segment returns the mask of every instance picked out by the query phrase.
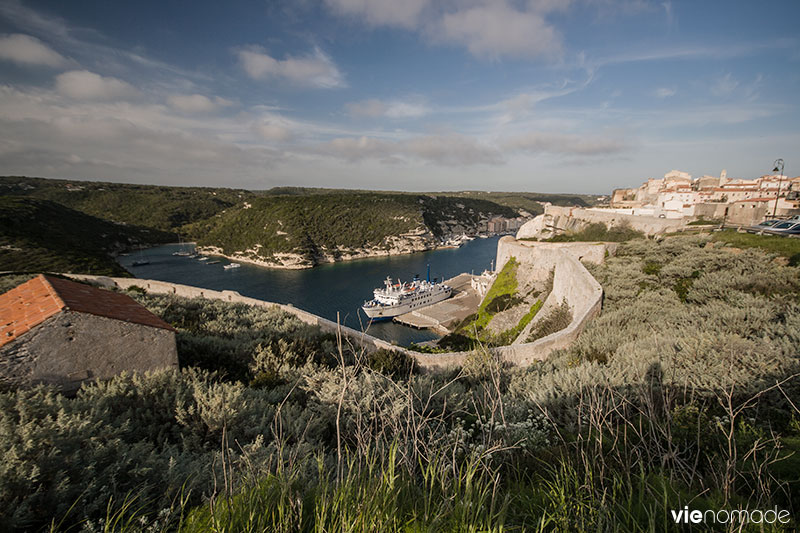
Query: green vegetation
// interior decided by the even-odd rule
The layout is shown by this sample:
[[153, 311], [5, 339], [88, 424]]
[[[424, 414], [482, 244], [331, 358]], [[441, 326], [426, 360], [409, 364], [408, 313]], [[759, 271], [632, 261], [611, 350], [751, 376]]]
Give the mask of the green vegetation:
[[444, 337], [438, 342], [438, 346], [443, 350], [462, 351], [475, 349], [480, 346], [500, 346], [510, 344], [527, 326], [539, 310], [543, 304], [543, 299], [535, 301], [516, 325], [498, 334], [489, 331], [487, 327], [495, 315], [524, 303], [524, 298], [519, 296], [518, 289], [517, 272], [520, 265], [513, 256], [506, 263], [503, 268], [498, 274], [484, 298], [476, 313], [467, 317], [454, 329], [452, 333]]
[[[587, 207], [596, 204], [596, 196], [590, 195], [566, 194], [555, 194], [520, 192], [455, 191], [440, 191], [428, 195], [464, 198], [469, 198], [486, 200], [515, 209], [524, 209], [534, 215], [544, 212], [540, 202], [547, 202], [560, 206], [570, 206]], [[281, 187], [274, 187], [262, 193], [269, 195], [292, 195], [303, 196], [327, 194], [356, 193], [385, 193], [414, 195], [418, 193], [407, 193], [391, 191], [345, 190], [340, 189], [310, 188], [285, 186]]]
[[152, 228], [168, 232], [179, 231], [183, 225], [211, 217], [253, 195], [249, 191], [220, 188], [175, 187], [66, 180], [20, 177], [0, 177], [0, 195], [16, 195], [52, 201], [92, 216], [110, 221]]
[[561, 305], [553, 308], [547, 315], [542, 317], [532, 328], [525, 342], [533, 342], [539, 339], [562, 330], [566, 328], [572, 321], [572, 314], [568, 304], [565, 300]]
[[698, 225], [718, 225], [722, 224], [723, 220], [721, 219], [712, 219], [706, 220], [702, 217], [699, 217], [698, 219], [688, 223], [687, 225], [691, 226]]
[[[519, 265], [516, 258], [512, 257], [506, 263], [495, 279], [484, 298], [477, 312], [477, 316], [472, 320], [463, 325], [460, 329], [469, 330], [477, 334], [487, 326], [494, 314], [504, 310], [518, 302], [516, 301], [518, 283], [516, 278]], [[500, 301], [505, 305], [499, 305]]]
[[90, 273], [112, 275], [130, 275], [115, 260], [111, 255], [143, 246], [173, 241], [172, 234], [145, 228], [116, 224], [81, 213], [49, 201], [22, 197], [0, 196], [0, 270], [29, 272], [34, 271]]
[[[404, 531], [679, 532], [670, 515], [672, 509], [786, 509], [795, 517], [800, 506], [800, 411], [800, 281], [797, 268], [776, 263], [773, 255], [754, 248], [735, 253], [709, 246], [706, 235], [626, 242], [604, 265], [588, 265], [605, 290], [604, 309], [573, 345], [528, 368], [508, 369], [485, 353], [477, 353], [467, 369], [441, 373], [405, 373], [401, 358], [385, 353], [372, 358], [351, 350], [278, 310], [132, 293], [136, 298], [178, 327], [182, 371], [119, 377], [83, 388], [71, 399], [44, 387], [0, 393], [0, 519], [5, 529], [75, 531]], [[743, 526], [742, 531], [796, 531], [796, 521], [783, 527]], [[673, 286], [686, 277], [694, 280], [681, 300]], [[393, 378], [371, 367], [399, 369]], [[662, 265], [657, 271], [643, 272], [648, 263]]]
[[187, 234], [195, 238], [200, 245], [220, 246], [226, 254], [249, 250], [252, 257], [271, 260], [276, 253], [298, 253], [307, 264], [313, 265], [323, 256], [339, 257], [344, 253], [366, 248], [390, 249], [393, 237], [412, 232], [420, 234], [423, 244], [434, 246], [433, 236], [441, 238], [458, 227], [474, 231], [480, 221], [495, 215], [515, 216], [515, 212], [509, 208], [483, 200], [460, 199], [456, 198], [375, 193], [299, 195], [267, 196], [255, 199], [216, 217], [185, 227]]
[[198, 244], [220, 246], [226, 254], [257, 248], [259, 256], [270, 258], [272, 253], [299, 253], [310, 261], [326, 252], [338, 256], [338, 246], [350, 249], [383, 244], [385, 237], [406, 233], [422, 226], [421, 214], [411, 198], [398, 202], [394, 197], [383, 195], [360, 195], [333, 194], [311, 197], [279, 196], [258, 198], [216, 217], [187, 227], [189, 235], [196, 238]]
[[778, 236], [750, 234], [751, 233], [740, 233], [733, 230], [725, 230], [713, 234], [712, 241], [723, 243], [740, 248], [756, 248], [780, 255], [789, 259], [791, 265], [796, 266], [800, 265], [800, 239]]
[[589, 207], [595, 203], [596, 197], [589, 195], [559, 194], [532, 193], [522, 192], [495, 192], [473, 191], [467, 191], [456, 193], [441, 193], [467, 197], [482, 198], [517, 209], [524, 209], [532, 214], [541, 214], [544, 210], [539, 202], [546, 202], [560, 206], [566, 206]]
[[[310, 266], [322, 258], [337, 259], [344, 253], [366, 249], [388, 250], [397, 244], [397, 237], [410, 232], [416, 233], [415, 249], [431, 248], [452, 234], [476, 233], [480, 223], [494, 216], [516, 217], [518, 212], [507, 205], [480, 198], [435, 194], [429, 195], [283, 187], [265, 192], [257, 192], [219, 188], [189, 188], [73, 181], [18, 177], [0, 177], [0, 195], [14, 195], [52, 202], [110, 222], [139, 226], [157, 235], [173, 232], [172, 241], [178, 240], [177, 234], [203, 245], [221, 248], [226, 255], [240, 253], [255, 259], [275, 262], [276, 254], [298, 254], [303, 264]], [[84, 272], [101, 273], [95, 266], [85, 265]]]
[[543, 300], [536, 300], [529, 310], [518, 323], [517, 325], [497, 335], [493, 340], [493, 345], [507, 345], [513, 342], [527, 326], [540, 310], [543, 304]]
[[407, 377], [415, 371], [417, 362], [404, 352], [384, 349], [380, 349], [368, 354], [367, 355], [367, 366], [378, 373], [396, 378], [403, 378]]
[[603, 223], [599, 222], [590, 224], [581, 230], [576, 232], [567, 232], [544, 240], [551, 242], [589, 242], [594, 241], [617, 242], [624, 242], [632, 239], [643, 238], [644, 234], [625, 225], [620, 225], [609, 228]]

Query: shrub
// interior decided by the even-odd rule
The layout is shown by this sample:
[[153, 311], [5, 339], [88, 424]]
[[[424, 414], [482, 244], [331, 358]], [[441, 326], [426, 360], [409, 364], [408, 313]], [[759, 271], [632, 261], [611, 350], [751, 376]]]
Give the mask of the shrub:
[[588, 242], [593, 241], [622, 242], [645, 237], [644, 233], [633, 229], [629, 225], [623, 224], [609, 228], [604, 223], [598, 222], [589, 224], [581, 230], [574, 232], [568, 232], [557, 235], [545, 240], [549, 242]]
[[396, 350], [379, 349], [368, 354], [367, 358], [368, 366], [372, 369], [383, 374], [398, 378], [408, 377], [415, 369], [415, 360], [404, 352]]
[[559, 306], [555, 307], [544, 317], [534, 324], [525, 342], [532, 342], [556, 332], [560, 331], [568, 326], [572, 321], [572, 314], [568, 303], [564, 300]]

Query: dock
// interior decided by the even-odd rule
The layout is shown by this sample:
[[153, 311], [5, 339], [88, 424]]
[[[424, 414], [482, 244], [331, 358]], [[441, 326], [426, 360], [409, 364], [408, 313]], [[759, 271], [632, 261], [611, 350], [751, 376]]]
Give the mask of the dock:
[[398, 323], [418, 329], [431, 329], [445, 335], [451, 332], [451, 329], [468, 316], [476, 312], [481, 302], [481, 297], [471, 286], [472, 275], [463, 273], [443, 282], [453, 288], [453, 295], [446, 300], [397, 316], [393, 320]]

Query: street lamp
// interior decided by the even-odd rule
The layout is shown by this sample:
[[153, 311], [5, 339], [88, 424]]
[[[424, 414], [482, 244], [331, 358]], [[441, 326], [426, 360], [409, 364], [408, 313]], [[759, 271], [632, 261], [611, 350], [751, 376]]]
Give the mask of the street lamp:
[[784, 160], [781, 158], [775, 160], [773, 172], [777, 172], [780, 171], [779, 186], [773, 211], [773, 219], [775, 218], [777, 209], [778, 201], [780, 194], [782, 184], [782, 180], [784, 168]]

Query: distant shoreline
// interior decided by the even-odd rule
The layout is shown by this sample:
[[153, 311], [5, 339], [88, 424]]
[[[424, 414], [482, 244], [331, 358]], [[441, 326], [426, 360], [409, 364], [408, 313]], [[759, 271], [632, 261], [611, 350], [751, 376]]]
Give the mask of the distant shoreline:
[[228, 255], [217, 251], [202, 250], [198, 249], [197, 253], [206, 256], [211, 256], [222, 257], [234, 262], [245, 263], [267, 268], [282, 270], [308, 270], [322, 265], [340, 263], [365, 259], [394, 256], [401, 256], [443, 249], [457, 249], [461, 246], [449, 245], [442, 245], [429, 248], [396, 253], [375, 253], [357, 254], [342, 256], [333, 260], [322, 260], [312, 264], [277, 264], [246, 257]]

